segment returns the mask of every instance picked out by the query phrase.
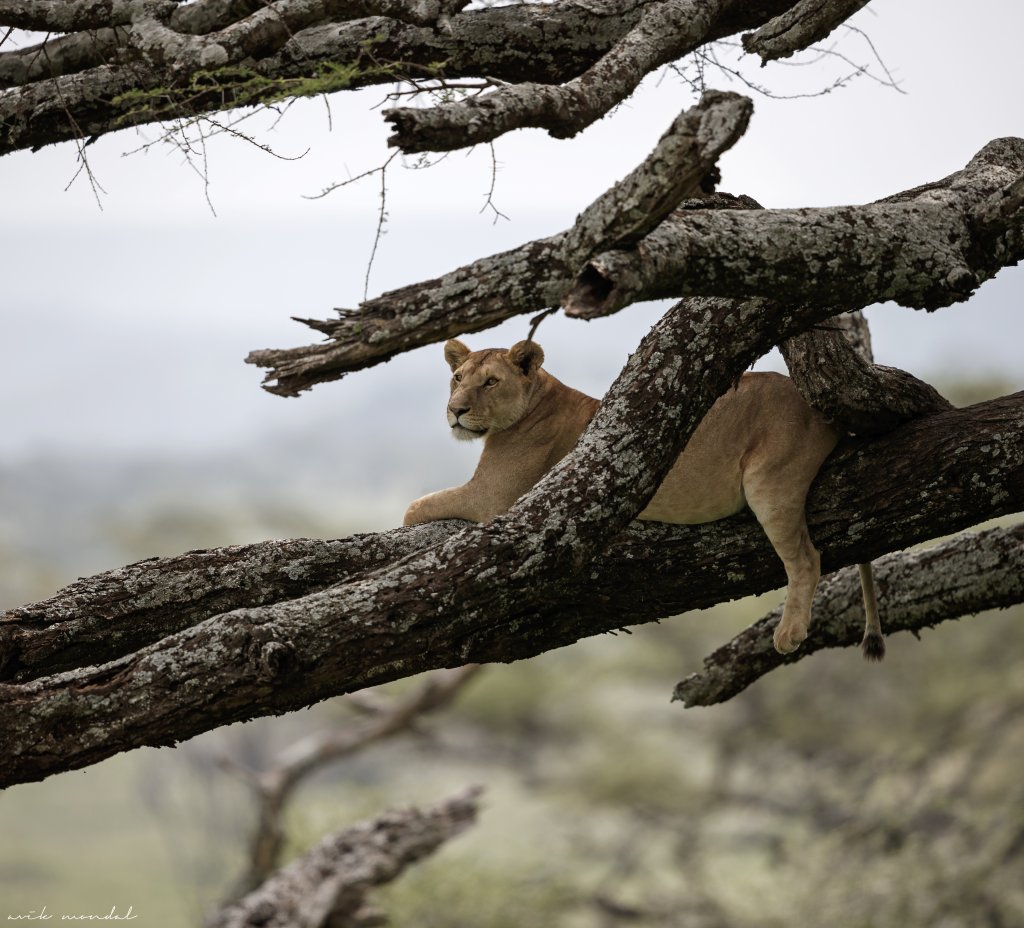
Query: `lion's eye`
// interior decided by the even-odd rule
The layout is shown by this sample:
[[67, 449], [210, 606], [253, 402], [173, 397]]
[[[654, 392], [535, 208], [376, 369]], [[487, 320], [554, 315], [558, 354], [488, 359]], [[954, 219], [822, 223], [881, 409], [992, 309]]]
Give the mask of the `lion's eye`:
[[498, 379], [494, 377], [489, 377], [485, 383], [487, 387], [493, 386], [498, 383]]
[[462, 378], [462, 375], [456, 372], [453, 376], [453, 380], [456, 382], [461, 382]]

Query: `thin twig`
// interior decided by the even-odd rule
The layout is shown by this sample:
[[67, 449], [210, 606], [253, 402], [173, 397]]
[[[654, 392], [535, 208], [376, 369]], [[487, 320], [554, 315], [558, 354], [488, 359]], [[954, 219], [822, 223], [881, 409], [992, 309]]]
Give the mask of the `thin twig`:
[[480, 211], [482, 213], [489, 208], [494, 212], [494, 217], [493, 224], [497, 224], [498, 220], [502, 218], [509, 221], [509, 217], [497, 208], [494, 202], [493, 197], [495, 189], [499, 164], [496, 157], [495, 147], [493, 142], [488, 143], [491, 160], [491, 173], [490, 186], [487, 192], [485, 202]]
[[879, 82], [889, 86], [901, 93], [906, 94], [894, 77], [878, 51], [868, 33], [857, 27], [845, 23], [844, 27], [848, 30], [860, 35], [862, 39], [866, 42], [874, 55], [876, 60], [885, 72], [888, 80]]
[[531, 326], [526, 341], [531, 343], [539, 326], [544, 319], [558, 311], [562, 307], [556, 306], [547, 308], [542, 312], [531, 319]]
[[[62, 108], [73, 130], [79, 164], [78, 168], [66, 186], [65, 191], [71, 187], [80, 175], [84, 171], [89, 180], [91, 189], [99, 209], [103, 212], [103, 205], [99, 194], [107, 194], [91, 169], [85, 150], [89, 143], [71, 111], [61, 90], [59, 81], [54, 77], [53, 82], [54, 88]], [[45, 58], [52, 71], [54, 71], [45, 42], [41, 45], [40, 52]]]

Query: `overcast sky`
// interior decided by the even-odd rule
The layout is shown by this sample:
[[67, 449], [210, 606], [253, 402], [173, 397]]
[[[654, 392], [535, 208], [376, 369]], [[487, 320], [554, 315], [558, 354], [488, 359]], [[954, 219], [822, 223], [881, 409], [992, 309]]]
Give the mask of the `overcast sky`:
[[[96, 195], [84, 175], [64, 190], [76, 169], [76, 150], [70, 144], [0, 158], [2, 297], [0, 364], [4, 380], [0, 460], [38, 451], [91, 448], [126, 453], [232, 446], [303, 422], [314, 428], [370, 415], [386, 428], [389, 403], [418, 404], [439, 422], [446, 386], [437, 346], [288, 401], [259, 390], [260, 372], [241, 363], [249, 349], [306, 343], [317, 338], [289, 316], [329, 317], [334, 306], [355, 306], [361, 298], [380, 202], [378, 175], [312, 201], [304, 197], [384, 162], [389, 153], [379, 108], [386, 88], [332, 97], [330, 119], [323, 101], [298, 102], [273, 130], [262, 116], [249, 126], [280, 158], [233, 138], [211, 139], [206, 150], [207, 183], [167, 143], [126, 155], [160, 134], [153, 128], [108, 135], [89, 148], [90, 166], [104, 192]], [[864, 202], [950, 174], [993, 137], [1024, 134], [1019, 43], [1024, 30], [1024, 5], [1012, 0], [977, 3], [875, 0], [852, 21], [866, 33], [885, 65], [879, 64], [865, 36], [843, 31], [837, 49], [872, 72], [824, 95], [782, 101], [754, 94], [755, 114], [747, 135], [722, 160], [723, 190], [752, 195], [769, 208]], [[387, 228], [370, 275], [369, 295], [444, 272], [470, 260], [567, 227], [582, 208], [642, 159], [677, 113], [695, 100], [675, 74], [655, 75], [617, 112], [568, 142], [529, 129], [498, 140], [494, 201], [508, 221], [483, 208], [491, 179], [490, 149], [453, 153], [431, 168], [415, 170], [396, 159], [387, 177]], [[928, 376], [1002, 375], [1022, 381], [1020, 296], [1024, 275], [1014, 268], [984, 286], [970, 303], [927, 315], [887, 305], [870, 311], [877, 359]], [[551, 318], [541, 331], [552, 371], [593, 393], [605, 387], [659, 310], [642, 306], [590, 325]], [[804, 68], [778, 64], [746, 73], [777, 93], [814, 94], [851, 70], [849, 64], [828, 57]], [[526, 335], [524, 318], [468, 340], [473, 346], [508, 343]], [[740, 83], [709, 71], [709, 86], [744, 91]], [[886, 66], [903, 92], [885, 86]], [[428, 391], [412, 378], [433, 378]]]

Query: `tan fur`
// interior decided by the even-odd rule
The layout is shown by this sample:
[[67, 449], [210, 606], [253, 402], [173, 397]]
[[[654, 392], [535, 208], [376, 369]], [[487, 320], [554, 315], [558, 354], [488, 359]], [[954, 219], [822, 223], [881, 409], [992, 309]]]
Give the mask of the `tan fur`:
[[[690, 524], [718, 520], [750, 506], [784, 564], [788, 581], [786, 605], [773, 641], [783, 654], [795, 650], [808, 632], [811, 603], [820, 574], [820, 558], [809, 537], [805, 517], [806, 491], [839, 438], [835, 430], [807, 404], [788, 377], [772, 373], [750, 373], [714, 404], [639, 519]], [[573, 447], [599, 405], [597, 400], [568, 387], [542, 369], [543, 351], [535, 342], [519, 342], [511, 348], [472, 352], [455, 339], [446, 342], [444, 355], [453, 373], [447, 413], [448, 423], [457, 439], [484, 438], [484, 447], [476, 471], [466, 485], [433, 493], [412, 502], [404, 518], [406, 526], [450, 517], [485, 522], [504, 512]]]

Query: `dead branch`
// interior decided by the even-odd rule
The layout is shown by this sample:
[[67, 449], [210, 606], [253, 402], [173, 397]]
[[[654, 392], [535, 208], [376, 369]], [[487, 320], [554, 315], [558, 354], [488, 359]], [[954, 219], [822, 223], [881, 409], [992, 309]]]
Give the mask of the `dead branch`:
[[755, 32], [743, 36], [743, 47], [747, 52], [759, 55], [765, 64], [769, 61], [787, 57], [824, 39], [842, 23], [867, 4], [868, 0], [801, 0], [792, 7], [768, 22]]
[[476, 821], [479, 790], [469, 789], [434, 807], [424, 810], [411, 808], [384, 813], [373, 820], [331, 834], [306, 853], [265, 881], [259, 888], [221, 910], [207, 922], [207, 928], [328, 928], [363, 928], [371, 923], [365, 897], [371, 889], [396, 879], [409, 865], [421, 860]]
[[[278, 867], [285, 839], [283, 820], [286, 808], [295, 790], [309, 775], [334, 761], [358, 752], [379, 741], [409, 730], [423, 716], [448, 706], [481, 668], [477, 663], [454, 669], [438, 671], [428, 677], [414, 692], [390, 704], [377, 706], [370, 717], [357, 726], [325, 730], [295, 743], [281, 753], [272, 767], [260, 772], [244, 771], [244, 779], [253, 789], [258, 805], [257, 825], [250, 840], [246, 868], [235, 891], [236, 895], [248, 894], [267, 880]], [[225, 766], [230, 770], [235, 764], [225, 761]]]

